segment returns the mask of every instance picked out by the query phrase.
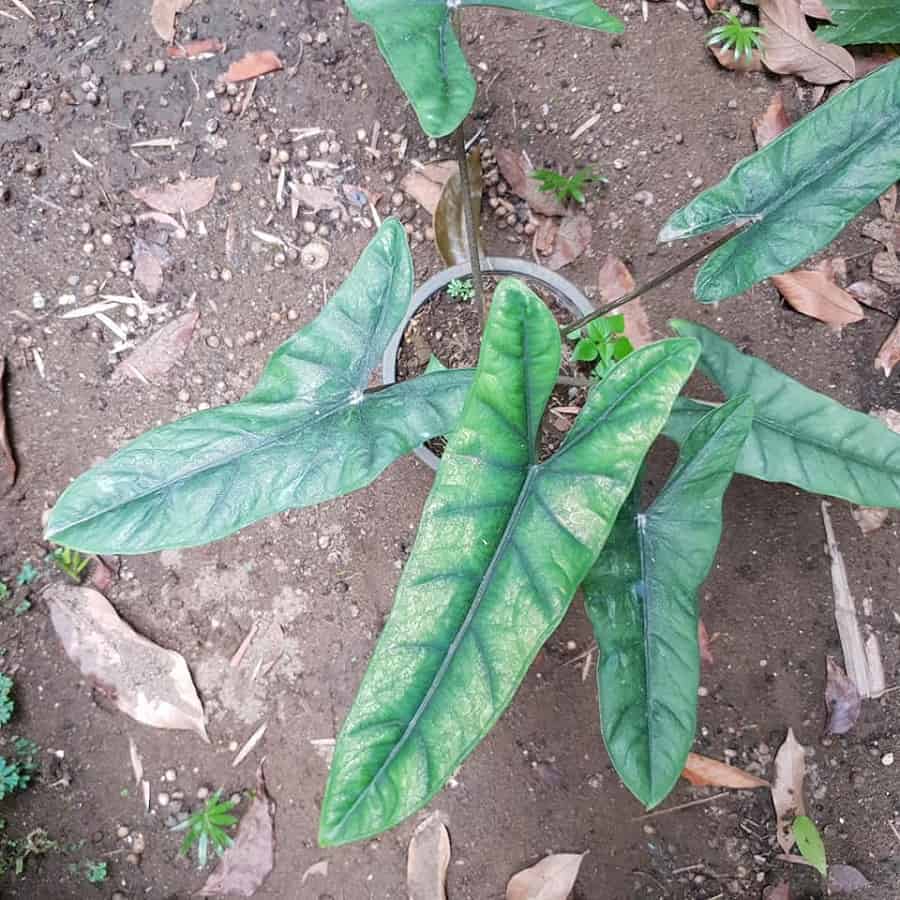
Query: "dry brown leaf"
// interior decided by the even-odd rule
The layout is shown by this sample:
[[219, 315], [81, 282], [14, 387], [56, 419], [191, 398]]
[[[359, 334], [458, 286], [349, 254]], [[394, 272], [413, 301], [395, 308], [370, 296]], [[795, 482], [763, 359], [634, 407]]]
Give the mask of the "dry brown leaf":
[[220, 41], [214, 38], [208, 38], [189, 41], [166, 49], [168, 58], [173, 60], [207, 58], [215, 55], [223, 51], [224, 47]]
[[855, 77], [855, 61], [846, 49], [817, 39], [810, 28], [797, 0], [759, 0], [760, 25], [765, 29], [762, 38], [763, 64], [771, 71], [779, 74], [796, 75], [811, 83], [826, 85], [846, 81], [852, 81]]
[[879, 198], [878, 202], [882, 218], [889, 222], [898, 222], [897, 208], [898, 191], [895, 183]]
[[512, 877], [508, 883], [506, 891], [506, 900], [567, 900], [574, 887], [584, 854], [565, 854], [550, 854], [533, 866], [521, 871]]
[[715, 660], [711, 650], [711, 645], [712, 641], [709, 635], [702, 619], [698, 619], [698, 645], [702, 664], [715, 665]]
[[752, 127], [757, 148], [761, 149], [777, 137], [792, 124], [785, 108], [783, 95], [780, 91], [775, 93], [769, 105], [762, 115], [752, 120]]
[[163, 283], [163, 265], [162, 254], [156, 250], [156, 246], [137, 238], [133, 243], [132, 260], [134, 266], [133, 277], [151, 299], [155, 299], [161, 291]]
[[451, 854], [449, 834], [440, 813], [432, 813], [422, 822], [416, 828], [409, 846], [407, 864], [407, 888], [409, 900], [446, 900], [446, 885], [447, 871]]
[[814, 18], [826, 21], [831, 21], [831, 14], [829, 10], [825, 5], [822, 0], [800, 0], [800, 6], [804, 15]]
[[582, 213], [577, 213], [563, 219], [555, 238], [553, 252], [543, 265], [555, 271], [569, 264], [579, 257], [590, 245], [592, 234], [592, 228], [589, 217]]
[[832, 864], [828, 866], [827, 887], [830, 894], [853, 893], [871, 886], [870, 882], [859, 870], [852, 866], [843, 864]]
[[225, 81], [233, 83], [256, 78], [269, 73], [283, 69], [283, 64], [279, 57], [271, 50], [262, 50], [248, 53], [240, 59], [230, 65], [225, 75]]
[[129, 378], [152, 383], [166, 374], [183, 355], [190, 343], [199, 315], [198, 310], [192, 310], [175, 319], [155, 333], [116, 366], [112, 376], [114, 382]]
[[828, 716], [826, 727], [826, 734], [845, 734], [853, 728], [860, 714], [861, 708], [861, 699], [855, 685], [847, 676], [844, 670], [831, 656], [826, 656], [826, 677], [825, 700]]
[[263, 770], [261, 765], [257, 771], [257, 783], [255, 796], [248, 810], [241, 818], [233, 845], [224, 852], [216, 868], [197, 894], [201, 896], [237, 895], [251, 897], [263, 883], [274, 866], [275, 840], [274, 826], [275, 804], [267, 793]]
[[[605, 259], [598, 274], [599, 300], [604, 305], [620, 298], [635, 289], [635, 281], [630, 271], [622, 260], [610, 254]], [[654, 341], [654, 337], [647, 315], [639, 298], [624, 305], [619, 311], [623, 315], [625, 324], [624, 333], [636, 349]]]
[[192, 0], [153, 0], [151, 11], [151, 24], [159, 36], [168, 43], [174, 39], [175, 29], [175, 20], [177, 15], [190, 7]]
[[804, 749], [795, 738], [793, 730], [789, 729], [785, 740], [777, 752], [775, 759], [775, 777], [771, 792], [773, 803], [777, 818], [777, 840], [783, 851], [789, 853], [794, 844], [792, 826], [794, 818], [805, 814], [805, 803], [803, 793], [803, 786], [805, 775], [805, 758]]
[[878, 280], [893, 287], [900, 287], [900, 261], [895, 250], [891, 249], [874, 255], [872, 263], [872, 274]]
[[894, 326], [891, 331], [882, 344], [876, 357], [874, 365], [875, 369], [881, 369], [886, 377], [889, 377], [894, 367], [900, 360], [900, 320]]
[[889, 251], [900, 249], [900, 223], [888, 221], [884, 218], [878, 218], [865, 223], [861, 230], [863, 235], [880, 243]]
[[329, 861], [327, 859], [323, 859], [309, 866], [302, 875], [301, 881], [301, 885], [304, 885], [308, 879], [314, 876], [327, 877], [329, 865]]
[[536, 262], [543, 264], [542, 256], [547, 256], [552, 253], [554, 244], [559, 228], [559, 219], [554, 217], [534, 216], [536, 227], [532, 243], [532, 253]]
[[0, 357], [0, 495], [5, 493], [14, 485], [17, 467], [8, 436], [5, 412], [5, 394], [4, 387], [5, 365], [5, 358]]
[[842, 287], [846, 287], [848, 279], [848, 271], [845, 257], [831, 257], [823, 260], [815, 266], [815, 270], [823, 273], [827, 279], [837, 284]]
[[567, 210], [554, 193], [542, 191], [537, 181], [530, 176], [531, 167], [521, 153], [498, 146], [495, 150], [495, 156], [502, 176], [514, 193], [526, 202], [529, 208], [535, 213], [548, 216], [566, 216]]
[[863, 534], [866, 535], [878, 530], [890, 519], [890, 510], [885, 508], [862, 507], [852, 509], [852, 515]]
[[323, 210], [344, 209], [335, 188], [303, 184], [292, 180], [290, 187], [291, 192], [297, 199], [301, 205], [315, 213]]
[[859, 281], [849, 285], [847, 290], [852, 296], [863, 304], [877, 309], [882, 308], [884, 303], [888, 300], [888, 294], [881, 288], [873, 282], [869, 281]]
[[87, 679], [120, 710], [139, 722], [156, 728], [194, 731], [208, 742], [203, 709], [184, 658], [176, 652], [162, 648], [136, 632], [120, 618], [108, 600], [94, 589], [57, 582], [47, 587], [42, 594], [48, 605], [52, 624], [66, 652]]
[[101, 593], [105, 594], [113, 584], [115, 574], [112, 568], [99, 556], [95, 556], [90, 570], [89, 583]]
[[131, 195], [153, 209], [166, 214], [192, 213], [208, 205], [212, 199], [216, 188], [217, 176], [190, 178], [163, 186], [162, 188], [142, 187], [130, 190]]
[[731, 71], [748, 73], [763, 71], [762, 56], [759, 50], [753, 49], [749, 56], [742, 54], [737, 58], [732, 49], [725, 49], [720, 46], [710, 46], [709, 50], [713, 54], [720, 66]]
[[770, 786], [768, 781], [753, 775], [737, 767], [694, 753], [689, 753], [682, 775], [687, 780], [692, 784], [698, 786], [709, 786], [739, 789], [751, 789]]
[[452, 174], [458, 170], [455, 162], [449, 161], [429, 164], [411, 171], [405, 176], [401, 183], [402, 190], [410, 196], [426, 210], [430, 215], [434, 215], [443, 187]]
[[772, 281], [782, 296], [794, 309], [803, 314], [835, 326], [841, 326], [865, 319], [864, 310], [852, 296], [832, 281], [823, 271], [798, 270], [773, 277]]

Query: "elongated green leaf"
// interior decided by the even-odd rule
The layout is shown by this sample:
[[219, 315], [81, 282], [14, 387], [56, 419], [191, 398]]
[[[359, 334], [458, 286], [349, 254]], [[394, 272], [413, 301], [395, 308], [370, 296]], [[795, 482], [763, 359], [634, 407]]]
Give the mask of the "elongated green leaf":
[[624, 784], [648, 807], [654, 807], [668, 795], [683, 769], [694, 738], [700, 664], [697, 631], [697, 592], [714, 560], [722, 529], [722, 497], [732, 477], [736, 457], [749, 432], [753, 403], [748, 397], [739, 397], [708, 413], [687, 436], [677, 465], [664, 488], [645, 514], [640, 514], [638, 485], [621, 511], [609, 540], [583, 583], [587, 610], [594, 628], [600, 655], [597, 672], [603, 736], [611, 759]]
[[813, 820], [804, 814], [795, 818], [792, 825], [793, 837], [803, 858], [819, 871], [823, 878], [827, 878], [827, 863], [825, 846]]
[[[669, 324], [678, 334], [698, 339], [702, 347], [700, 369], [720, 386], [727, 397], [748, 393], [755, 403], [753, 426], [736, 464], [737, 472], [768, 481], [789, 483], [811, 492], [839, 497], [861, 505], [900, 508], [900, 437], [875, 418], [845, 407], [830, 398], [804, 386], [760, 360], [744, 354], [724, 338], [696, 324], [677, 319]], [[703, 404], [679, 399], [665, 433], [678, 441]]]
[[750, 226], [713, 253], [699, 271], [695, 283], [696, 298], [711, 303], [741, 292], [763, 279], [792, 269], [829, 243], [864, 207], [900, 178], [900, 59], [880, 68], [813, 111], [759, 151], [738, 163], [721, 183], [705, 191], [671, 217], [658, 236], [662, 242], [703, 234], [735, 223], [752, 222]]
[[433, 137], [441, 137], [454, 131], [471, 109], [477, 86], [451, 26], [452, 8], [470, 6], [490, 6], [524, 12], [589, 28], [614, 32], [623, 31], [621, 22], [589, 0], [466, 0], [441, 2], [433, 0], [348, 0], [348, 5], [357, 19], [370, 25], [375, 32], [378, 46], [399, 84], [412, 103], [424, 131]]
[[198, 413], [148, 432], [79, 478], [62, 495], [50, 515], [45, 535], [54, 542], [95, 553], [141, 553], [164, 548], [192, 546], [219, 539], [254, 521], [280, 511], [315, 504], [367, 485], [392, 461], [429, 437], [450, 431], [461, 408], [469, 379], [456, 373], [435, 373], [372, 393], [365, 393], [370, 373], [407, 309], [414, 275], [403, 227], [395, 220], [387, 220], [363, 254], [353, 271], [319, 316], [275, 352], [255, 389], [239, 403]]
[[823, 0], [830, 13], [835, 26], [820, 26], [816, 31], [816, 37], [828, 42], [843, 45], [894, 43], [900, 42], [900, 4], [895, 0]]
[[[469, 262], [465, 210], [463, 203], [461, 178], [458, 171], [452, 173], [441, 191], [433, 219], [436, 246], [447, 267]], [[483, 179], [480, 152], [474, 151], [467, 155], [470, 207], [475, 225], [476, 242], [480, 256], [484, 256], [480, 226], [483, 186]]]
[[665, 420], [676, 394], [695, 364], [697, 348], [694, 341], [669, 341], [646, 346], [616, 367], [593, 392], [556, 456], [537, 464], [536, 442], [539, 424], [558, 371], [560, 348], [558, 327], [543, 303], [521, 283], [507, 278], [495, 291], [475, 379], [457, 426], [451, 436], [423, 514], [414, 547], [398, 587], [394, 607], [338, 740], [322, 809], [320, 843], [330, 845], [361, 839], [393, 826], [426, 803], [481, 740], [507, 706], [533, 658], [563, 616], [576, 589], [601, 548], [647, 450]]

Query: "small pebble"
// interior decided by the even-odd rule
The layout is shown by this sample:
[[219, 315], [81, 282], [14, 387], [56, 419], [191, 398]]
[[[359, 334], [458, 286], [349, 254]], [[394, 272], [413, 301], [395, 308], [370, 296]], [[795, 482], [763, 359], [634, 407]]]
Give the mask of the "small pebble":
[[161, 59], [156, 59], [153, 64], [153, 71], [158, 74], [161, 74], [165, 72], [167, 67], [165, 61]]
[[363, 128], [359, 128], [356, 132], [356, 138], [359, 143], [365, 143], [367, 140], [367, 131]]
[[242, 188], [242, 184], [239, 180], [235, 180], [230, 183], [229, 187], [232, 193], [237, 193], [241, 192]]
[[171, 799], [169, 794], [165, 792], [160, 792], [157, 797], [157, 801], [159, 806], [164, 807], [169, 805]]
[[177, 779], [177, 774], [175, 770], [170, 768], [165, 771], [164, 777], [167, 782], [173, 782]]
[[130, 830], [127, 826], [121, 825], [117, 828], [117, 836], [120, 840], [128, 837], [130, 833]]
[[198, 800], [204, 800], [208, 798], [210, 794], [209, 787], [202, 786], [197, 789], [196, 796]]
[[624, 108], [622, 104], [618, 102], [612, 104], [612, 112], [617, 114], [622, 112]]
[[893, 752], [886, 752], [881, 758], [881, 762], [884, 766], [888, 767], [894, 764], [895, 757]]
[[224, 268], [221, 272], [221, 278], [223, 282], [230, 282], [232, 279], [232, 273], [230, 269]]

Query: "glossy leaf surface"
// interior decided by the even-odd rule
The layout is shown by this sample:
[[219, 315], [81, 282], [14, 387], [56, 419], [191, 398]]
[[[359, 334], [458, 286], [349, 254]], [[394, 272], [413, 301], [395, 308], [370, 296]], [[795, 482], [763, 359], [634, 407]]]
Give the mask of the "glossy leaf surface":
[[824, 0], [824, 4], [830, 12], [834, 26], [820, 26], [816, 31], [816, 36], [822, 40], [841, 45], [876, 44], [900, 43], [900, 5], [894, 0]]
[[629, 356], [594, 389], [556, 456], [538, 464], [536, 445], [539, 424], [559, 370], [559, 328], [543, 302], [519, 282], [505, 278], [494, 294], [475, 378], [457, 426], [450, 437], [423, 514], [414, 547], [399, 584], [393, 609], [338, 740], [323, 804], [319, 840], [327, 846], [362, 839], [392, 827], [428, 802], [488, 731], [507, 706], [537, 652], [562, 619], [574, 593], [603, 544], [642, 461], [697, 357], [696, 342], [680, 340], [655, 343]]
[[397, 81], [413, 105], [423, 130], [433, 138], [450, 134], [470, 111], [476, 92], [476, 85], [454, 32], [451, 21], [451, 7], [488, 6], [523, 12], [584, 27], [613, 32], [623, 31], [621, 22], [589, 0], [463, 0], [455, 4], [426, 0], [348, 0], [348, 4], [355, 17], [373, 28], [379, 48]]
[[698, 272], [694, 288], [697, 299], [710, 303], [739, 293], [768, 276], [791, 270], [829, 243], [859, 212], [900, 178], [900, 59], [876, 70], [800, 120], [759, 151], [739, 162], [722, 182], [705, 191], [671, 217], [658, 236], [661, 241], [683, 239], [748, 221], [751, 225], [713, 253]]
[[466, 379], [451, 373], [434, 373], [372, 393], [365, 393], [371, 372], [408, 307], [414, 274], [403, 228], [395, 219], [386, 221], [345, 282], [316, 319], [279, 348], [271, 358], [256, 388], [237, 404], [199, 412], [148, 432], [78, 478], [62, 495], [51, 513], [45, 534], [55, 542], [93, 553], [142, 553], [164, 548], [192, 546], [219, 539], [254, 521], [280, 511], [315, 504], [367, 485], [392, 461], [434, 435], [447, 433], [458, 415], [467, 389]]
[[[727, 397], [748, 394], [754, 401], [755, 410], [750, 433], [737, 461], [736, 472], [764, 480], [789, 483], [810, 492], [833, 496], [863, 505], [900, 508], [900, 437], [874, 417], [847, 408], [827, 396], [812, 390], [758, 359], [742, 353], [734, 345], [703, 326], [677, 319], [670, 324], [677, 333], [698, 339], [702, 347], [700, 370], [720, 386]], [[695, 422], [709, 406], [679, 397], [664, 434], [680, 442]]]
[[[436, 246], [445, 264], [450, 267], [469, 262], [465, 216], [462, 193], [462, 185], [459, 171], [454, 171], [443, 186], [433, 218]], [[477, 246], [481, 257], [485, 256], [482, 244], [480, 224], [483, 186], [481, 159], [478, 150], [467, 154], [470, 206], [475, 225]]]
[[605, 547], [583, 583], [585, 601], [599, 647], [598, 680], [602, 731], [609, 755], [624, 784], [648, 807], [654, 807], [668, 795], [680, 776], [693, 743], [700, 668], [696, 593], [711, 568], [720, 539], [722, 526], [722, 498], [732, 476], [736, 457], [749, 431], [753, 403], [747, 397], [738, 397], [704, 416], [684, 442], [679, 461], [662, 491], [645, 513], [640, 513], [638, 485], [623, 507]]

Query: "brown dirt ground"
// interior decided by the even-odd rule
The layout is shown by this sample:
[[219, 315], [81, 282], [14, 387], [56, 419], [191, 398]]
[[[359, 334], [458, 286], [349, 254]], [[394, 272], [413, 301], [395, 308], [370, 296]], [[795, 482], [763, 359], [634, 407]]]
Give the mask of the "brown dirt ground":
[[[178, 36], [218, 37], [229, 45], [223, 59], [170, 63], [161, 75], [144, 69], [164, 52], [148, 21], [149, 2], [32, 3], [36, 23], [4, 1], [0, 47], [0, 130], [0, 349], [8, 357], [8, 409], [20, 470], [17, 484], [0, 502], [0, 576], [9, 581], [25, 561], [42, 558], [41, 517], [71, 478], [139, 432], [198, 407], [234, 399], [253, 385], [270, 351], [320, 308], [372, 234], [363, 227], [331, 228], [329, 266], [315, 275], [253, 238], [250, 228], [293, 233], [289, 210], [276, 210], [267, 146], [297, 151], [287, 128], [321, 126], [343, 149], [324, 155], [348, 181], [390, 196], [410, 163], [450, 154], [444, 143], [431, 150], [375, 51], [371, 36], [333, 0], [196, 1], [180, 20]], [[10, 898], [188, 897], [203, 881], [164, 826], [164, 809], [145, 814], [129, 773], [128, 738], [136, 740], [156, 795], [163, 772], [173, 766], [189, 806], [201, 784], [232, 791], [251, 786], [256, 762], [265, 753], [270, 791], [277, 802], [277, 866], [258, 897], [351, 900], [404, 898], [405, 850], [414, 821], [363, 844], [323, 852], [314, 841], [326, 767], [309, 740], [333, 737], [348, 707], [384, 618], [431, 479], [429, 470], [407, 457], [369, 488], [344, 499], [262, 522], [215, 546], [126, 559], [109, 596], [119, 612], [143, 634], [186, 655], [210, 715], [211, 746], [190, 735], [152, 731], [117, 713], [85, 683], [62, 653], [37, 593], [30, 612], [0, 618], [4, 670], [16, 673], [18, 708], [14, 728], [43, 747], [47, 773], [36, 786], [0, 805], [13, 837], [42, 826], [68, 851], [30, 860], [22, 878], [5, 875], [0, 892]], [[613, 2], [613, 11], [631, 10], [628, 35], [614, 39], [496, 12], [467, 15], [467, 51], [483, 82], [475, 113], [490, 142], [525, 145], [535, 164], [569, 167], [594, 155], [610, 185], [592, 192], [593, 248], [563, 274], [590, 290], [602, 255], [615, 251], [643, 277], [687, 253], [684, 247], [654, 246], [655, 234], [667, 215], [694, 194], [693, 178], [711, 184], [752, 148], [750, 124], [779, 85], [767, 75], [736, 76], [719, 69], [703, 47], [704, 21], [672, 3], [651, 3], [645, 24], [636, 3]], [[614, 775], [598, 736], [595, 688], [570, 661], [591, 645], [590, 627], [577, 601], [494, 731], [432, 805], [449, 815], [453, 840], [450, 897], [500, 900], [509, 875], [550, 851], [588, 851], [574, 895], [581, 899], [756, 897], [788, 872], [772, 848], [773, 818], [765, 792], [739, 794], [648, 821]], [[839, 653], [818, 498], [738, 477], [727, 496], [725, 539], [701, 599], [717, 662], [704, 672], [697, 751], [743, 764], [767, 763], [790, 725], [810, 751], [810, 805], [834, 861], [855, 864], [875, 883], [869, 898], [900, 897], [900, 845], [888, 825], [900, 815], [896, 770], [880, 763], [885, 751], [900, 752], [900, 693], [869, 704], [848, 736], [823, 741], [824, 656]], [[139, 208], [126, 189], [180, 172], [220, 176], [215, 202], [190, 218], [188, 237], [167, 242], [172, 259], [160, 298], [174, 315], [195, 303], [202, 322], [184, 359], [161, 386], [110, 382], [110, 335], [97, 320], [60, 320], [57, 297], [106, 281], [104, 290], [129, 293], [118, 264], [141, 229], [128, 224]], [[890, 323], [876, 313], [839, 335], [782, 307], [768, 284], [716, 308], [693, 303], [688, 273], [645, 302], [659, 333], [672, 314], [704, 322], [813, 387], [857, 408], [900, 405], [897, 383], [874, 373], [871, 362]], [[896, 682], [900, 649], [896, 525], [863, 538], [842, 502], [832, 512], [856, 597], [872, 600], [871, 625], [882, 638], [888, 682]], [[295, 70], [263, 78], [243, 116], [222, 112], [212, 84], [225, 65], [250, 49], [274, 49]], [[253, 684], [226, 671], [226, 662], [253, 622], [268, 617], [284, 625], [284, 646], [275, 666]], [[407, 162], [367, 155], [354, 134], [375, 122], [408, 138]], [[242, 743], [263, 719], [270, 723], [264, 742], [240, 768], [232, 769], [229, 742]], [[71, 862], [107, 859], [112, 877], [99, 888], [68, 872]], [[141, 864], [128, 863], [119, 825], [146, 837]], [[431, 245], [419, 240], [414, 249], [420, 282], [439, 266]], [[524, 248], [490, 224], [486, 246], [506, 255]], [[836, 245], [850, 255], [871, 249], [854, 223]], [[177, 148], [129, 151], [132, 141], [172, 135], [183, 141]], [[793, 867], [796, 897], [821, 897], [814, 879]], [[574, 144], [567, 136], [597, 108], [605, 117]], [[68, 787], [49, 766], [50, 749], [63, 750]], [[667, 803], [678, 804], [709, 793], [681, 784]], [[399, 211], [422, 234], [426, 219], [406, 202]], [[226, 260], [225, 233], [230, 219], [238, 237], [231, 260]], [[328, 877], [301, 875], [321, 858], [329, 861]], [[673, 456], [665, 449], [653, 465], [656, 483]], [[94, 253], [85, 254], [82, 222], [93, 226]], [[116, 313], [142, 339], [151, 330]], [[799, 106], [792, 79], [785, 81], [789, 106]], [[19, 100], [8, 99], [20, 79], [30, 83]], [[655, 195], [650, 207], [632, 199], [646, 189]], [[43, 354], [45, 378], [34, 365], [33, 349]], [[33, 309], [34, 291], [46, 297], [46, 309]], [[25, 173], [28, 161], [40, 162], [40, 176]], [[311, 172], [294, 156], [288, 168]], [[328, 42], [302, 42], [322, 31]], [[227, 266], [232, 279], [212, 278]]]

